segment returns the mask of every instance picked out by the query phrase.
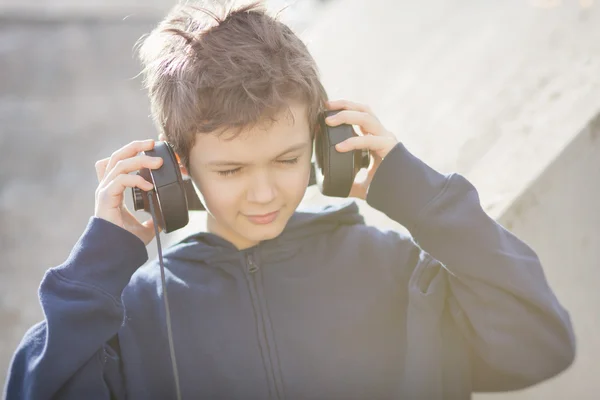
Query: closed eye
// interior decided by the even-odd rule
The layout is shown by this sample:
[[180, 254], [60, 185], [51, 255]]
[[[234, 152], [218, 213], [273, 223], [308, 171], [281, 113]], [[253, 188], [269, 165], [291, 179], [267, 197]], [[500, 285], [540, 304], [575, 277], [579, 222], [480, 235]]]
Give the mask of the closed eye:
[[[241, 167], [239, 167], [234, 169], [222, 171], [217, 171], [218, 174], [222, 176], [230, 176], [235, 174], [241, 171]], [[299, 157], [293, 158], [295, 159], [280, 160], [277, 162], [288, 165], [292, 165], [297, 163], [299, 159]]]
[[217, 171], [218, 174], [222, 176], [227, 176], [232, 175], [240, 171], [241, 169], [241, 167], [230, 170], [222, 171]]

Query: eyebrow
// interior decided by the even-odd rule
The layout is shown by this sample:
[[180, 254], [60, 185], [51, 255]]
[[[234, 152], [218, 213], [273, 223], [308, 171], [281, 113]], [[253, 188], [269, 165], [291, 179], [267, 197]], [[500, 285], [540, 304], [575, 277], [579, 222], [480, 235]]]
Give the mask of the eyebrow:
[[[211, 166], [241, 166], [250, 165], [247, 163], [233, 161], [213, 161], [206, 164], [206, 165]], [[298, 143], [291, 146], [287, 149], [274, 158], [280, 157], [284, 155], [303, 148], [309, 145], [309, 142], [304, 142]]]

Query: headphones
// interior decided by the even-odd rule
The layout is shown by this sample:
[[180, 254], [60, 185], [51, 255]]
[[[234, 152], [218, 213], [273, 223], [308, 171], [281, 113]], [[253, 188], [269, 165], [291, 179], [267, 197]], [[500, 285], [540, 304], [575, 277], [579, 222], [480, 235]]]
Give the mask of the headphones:
[[[154, 184], [154, 189], [147, 193], [136, 187], [132, 188], [133, 203], [135, 211], [142, 210], [151, 213], [150, 198], [152, 198], [157, 219], [159, 225], [166, 234], [185, 227], [189, 221], [188, 211], [199, 211], [205, 209], [194, 189], [191, 179], [182, 177], [175, 152], [168, 142], [162, 141], [155, 144], [154, 149], [142, 153], [154, 157], [160, 157], [164, 160], [161, 167], [153, 170], [143, 169], [136, 173], [148, 181]], [[335, 145], [347, 139], [357, 135], [351, 125], [344, 124], [334, 127], [329, 126], [324, 122], [325, 117], [335, 114], [340, 111], [326, 111], [320, 119], [320, 129], [315, 136], [314, 147], [316, 162], [311, 164], [311, 173], [309, 186], [316, 184], [323, 195], [330, 197], [347, 197], [357, 174], [360, 169], [369, 167], [370, 161], [370, 155], [368, 150], [358, 150], [342, 153], [335, 150]]]

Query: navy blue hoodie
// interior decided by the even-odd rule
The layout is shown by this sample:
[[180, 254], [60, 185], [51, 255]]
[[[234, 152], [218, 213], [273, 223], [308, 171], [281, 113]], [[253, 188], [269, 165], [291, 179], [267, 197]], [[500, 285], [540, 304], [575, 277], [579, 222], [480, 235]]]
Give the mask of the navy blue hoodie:
[[[366, 226], [354, 201], [315, 209], [298, 209], [280, 236], [239, 252], [230, 242], [209, 233], [197, 233], [166, 249], [164, 257], [176, 355], [183, 399], [426, 399], [469, 399], [473, 391], [517, 390], [557, 375], [573, 362], [575, 343], [570, 319], [547, 284], [538, 258], [532, 249], [489, 217], [482, 209], [476, 189], [460, 174], [441, 175], [398, 144], [380, 165], [369, 190], [367, 202], [407, 228], [410, 234]], [[138, 237], [104, 220], [93, 217], [65, 263], [46, 272], [38, 291], [45, 318], [26, 333], [12, 360], [5, 390], [7, 399], [169, 399], [175, 396], [158, 265], [157, 261], [142, 267], [149, 255]]]

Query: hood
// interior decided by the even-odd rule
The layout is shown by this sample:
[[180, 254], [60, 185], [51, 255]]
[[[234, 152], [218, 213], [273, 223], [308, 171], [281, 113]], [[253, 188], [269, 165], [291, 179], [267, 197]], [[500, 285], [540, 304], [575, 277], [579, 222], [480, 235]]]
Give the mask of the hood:
[[230, 242], [212, 233], [206, 232], [200, 232], [187, 236], [164, 251], [163, 258], [171, 260], [209, 263], [221, 260], [239, 258], [240, 254], [257, 249], [265, 256], [284, 255], [289, 256], [294, 253], [294, 249], [299, 249], [304, 239], [320, 234], [334, 231], [341, 226], [363, 224], [364, 220], [355, 201], [351, 199], [337, 199], [327, 204], [301, 204], [292, 216], [279, 236], [273, 239], [263, 241], [250, 249], [239, 250]]

